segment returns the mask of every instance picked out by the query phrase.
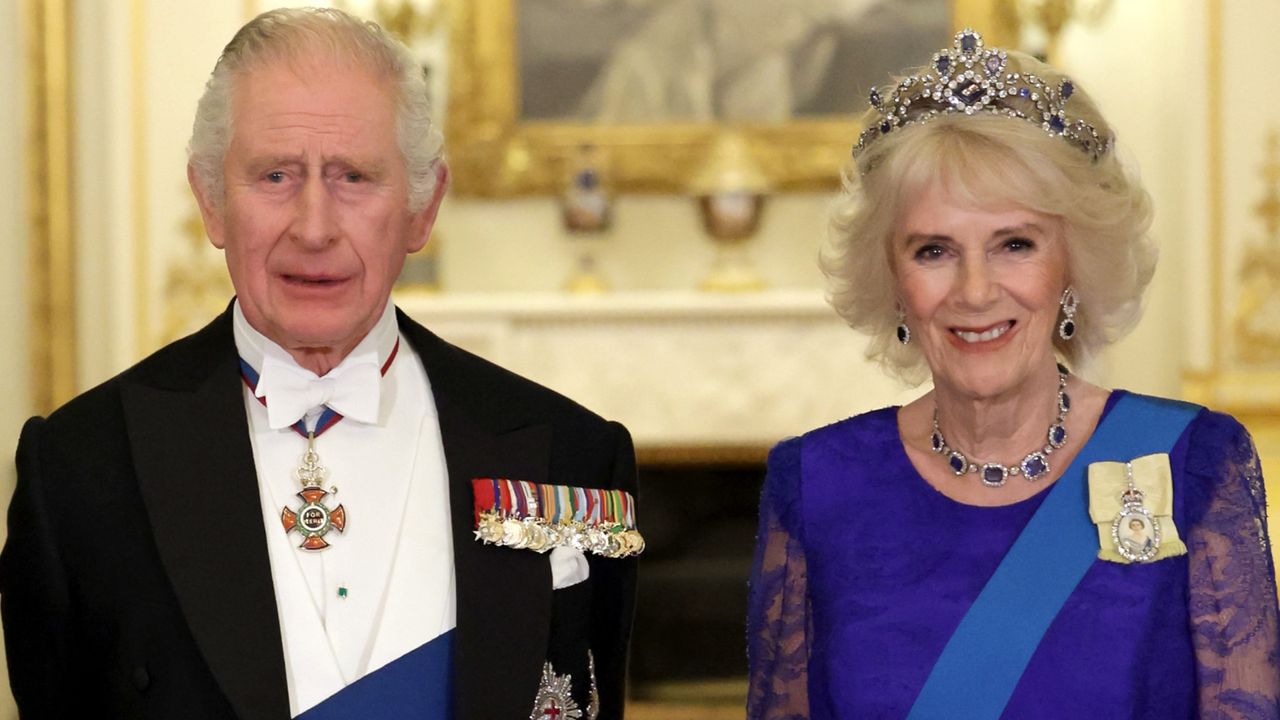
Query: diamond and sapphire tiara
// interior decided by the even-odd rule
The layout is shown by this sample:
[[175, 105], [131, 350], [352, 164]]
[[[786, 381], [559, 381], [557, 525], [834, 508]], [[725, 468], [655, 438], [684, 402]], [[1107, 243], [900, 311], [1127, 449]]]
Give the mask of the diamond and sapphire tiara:
[[936, 73], [905, 77], [892, 88], [887, 97], [873, 87], [868, 100], [878, 116], [861, 134], [852, 152], [855, 158], [879, 138], [905, 126], [924, 123], [942, 115], [964, 112], [967, 116], [983, 112], [1019, 118], [1041, 126], [1049, 134], [1061, 137], [1096, 160], [1111, 150], [1114, 138], [1101, 138], [1093, 126], [1082, 120], [1069, 118], [1064, 107], [1075, 91], [1073, 83], [1064, 77], [1055, 88], [1034, 74], [1006, 71], [1008, 54], [997, 48], [985, 49], [981, 34], [967, 27], [957, 34], [952, 48], [943, 49], [934, 55], [931, 66]]

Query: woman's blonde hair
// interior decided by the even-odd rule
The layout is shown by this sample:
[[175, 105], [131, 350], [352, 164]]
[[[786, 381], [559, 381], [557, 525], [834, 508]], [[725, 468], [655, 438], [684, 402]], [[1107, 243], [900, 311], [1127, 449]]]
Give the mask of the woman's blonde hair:
[[[1079, 297], [1075, 337], [1067, 342], [1053, 335], [1054, 348], [1070, 363], [1081, 363], [1132, 328], [1141, 314], [1141, 296], [1153, 275], [1158, 252], [1147, 235], [1151, 220], [1151, 199], [1136, 177], [1119, 163], [1113, 150], [1097, 158], [1029, 120], [1000, 114], [951, 112], [892, 131], [870, 142], [844, 172], [843, 190], [831, 209], [830, 238], [819, 260], [829, 282], [829, 301], [847, 324], [872, 336], [867, 355], [904, 380], [915, 385], [928, 377], [919, 343], [903, 345], [896, 340], [898, 297], [889, 251], [895, 228], [913, 200], [934, 185], [942, 187], [958, 202], [976, 208], [1023, 208], [1062, 219], [1068, 258], [1068, 281]], [[1102, 138], [1115, 136], [1091, 99], [1077, 88], [1068, 103], [1072, 117], [1089, 123]], [[1052, 86], [1064, 79], [1056, 70], [1022, 53], [1008, 52], [1008, 71], [1037, 75]], [[878, 122], [879, 112], [872, 109], [863, 118], [864, 124]], [[930, 68], [920, 68], [904, 77], [925, 75]]]

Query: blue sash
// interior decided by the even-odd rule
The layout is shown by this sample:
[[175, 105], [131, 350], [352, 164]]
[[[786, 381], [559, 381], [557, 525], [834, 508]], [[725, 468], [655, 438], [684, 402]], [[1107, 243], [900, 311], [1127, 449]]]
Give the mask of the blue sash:
[[1101, 461], [1127, 461], [1143, 455], [1169, 451], [1201, 407], [1181, 402], [1127, 394], [1121, 396], [1044, 500], [964, 616], [939, 657], [907, 717], [911, 720], [930, 720], [936, 718], [999, 719], [1032, 656], [1053, 620], [1097, 557], [1098, 534], [1087, 513], [1087, 465]]
[[413, 718], [449, 720], [453, 716], [452, 663], [454, 630], [450, 630], [351, 684], [298, 716], [294, 720], [349, 720], [354, 717], [363, 720], [398, 720]]

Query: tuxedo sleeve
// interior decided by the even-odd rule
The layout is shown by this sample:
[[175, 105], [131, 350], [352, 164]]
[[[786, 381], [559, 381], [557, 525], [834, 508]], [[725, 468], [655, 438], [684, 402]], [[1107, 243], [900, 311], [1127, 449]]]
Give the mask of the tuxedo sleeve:
[[44, 494], [45, 484], [51, 480], [42, 476], [41, 447], [44, 419], [35, 417], [24, 425], [17, 451], [17, 485], [8, 513], [8, 536], [0, 561], [0, 613], [3, 617], [5, 645], [11, 689], [23, 718], [68, 717], [73, 714], [72, 699], [80, 695], [72, 684], [78, 673], [72, 641], [76, 625], [67, 578], [52, 527], [51, 509]]
[[[637, 558], [613, 559], [590, 555], [589, 560], [593, 588], [591, 646], [600, 701], [599, 720], [613, 720], [623, 716], [628, 643], [630, 639], [636, 590]], [[626, 428], [616, 422], [610, 424], [615, 440], [611, 487], [629, 492], [637, 501], [637, 524], [640, 520], [635, 456], [631, 438]]]

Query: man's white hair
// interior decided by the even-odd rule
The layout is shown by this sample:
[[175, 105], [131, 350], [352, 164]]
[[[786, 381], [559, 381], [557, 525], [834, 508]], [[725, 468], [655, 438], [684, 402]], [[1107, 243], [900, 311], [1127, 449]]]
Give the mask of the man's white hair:
[[374, 23], [362, 21], [334, 8], [285, 8], [262, 13], [240, 29], [224, 49], [207, 82], [198, 104], [187, 156], [198, 183], [213, 203], [221, 205], [224, 191], [223, 165], [232, 135], [233, 101], [236, 78], [280, 61], [296, 65], [325, 57], [356, 65], [392, 82], [395, 92], [397, 141], [407, 169], [409, 210], [416, 211], [426, 206], [436, 183], [436, 165], [442, 154], [443, 138], [430, 116], [429, 92], [424, 72], [407, 47]]

